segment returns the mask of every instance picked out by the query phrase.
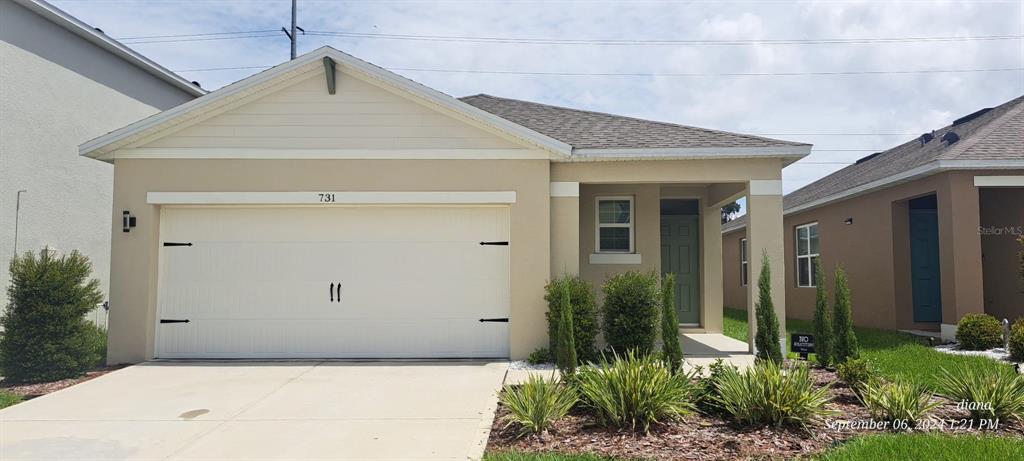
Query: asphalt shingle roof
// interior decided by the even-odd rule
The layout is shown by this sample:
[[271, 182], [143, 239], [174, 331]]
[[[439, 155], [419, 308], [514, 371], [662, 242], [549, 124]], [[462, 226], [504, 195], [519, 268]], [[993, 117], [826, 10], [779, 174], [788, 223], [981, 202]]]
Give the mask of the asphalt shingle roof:
[[[930, 133], [934, 138], [922, 144], [922, 137], [912, 140], [844, 168], [789, 194], [784, 197], [784, 211], [818, 200], [940, 160], [973, 160], [977, 161], [1024, 160], [1024, 95], [1000, 105], [962, 117], [971, 119], [958, 124], [952, 124]], [[745, 226], [746, 220], [744, 215], [722, 226], [725, 232]], [[959, 140], [951, 144], [942, 140], [949, 133], [955, 133]]]
[[[817, 200], [939, 160], [995, 160], [1024, 159], [1024, 95], [992, 108], [970, 120], [959, 124], [946, 126], [930, 133], [934, 138], [922, 144], [922, 138], [912, 140], [840, 170], [787, 195], [784, 200], [784, 208], [788, 209]], [[949, 133], [955, 133], [959, 140], [951, 144], [942, 140]]]
[[695, 148], [789, 147], [810, 145], [801, 143], [668, 123], [549, 105], [482, 94], [458, 98], [464, 102], [512, 122], [566, 143], [577, 149]]

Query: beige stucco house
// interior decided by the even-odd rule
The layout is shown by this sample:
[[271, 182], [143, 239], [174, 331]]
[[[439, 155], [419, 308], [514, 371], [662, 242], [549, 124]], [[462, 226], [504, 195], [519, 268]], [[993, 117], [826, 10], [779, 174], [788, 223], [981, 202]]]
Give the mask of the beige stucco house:
[[[776, 307], [784, 319], [781, 169], [809, 153], [809, 145], [480, 95], [456, 99], [331, 48], [325, 47], [81, 145], [82, 155], [113, 164], [115, 173], [109, 362], [136, 362], [153, 358], [282, 357], [436, 358], [457, 357], [522, 357], [547, 344], [543, 287], [552, 276], [577, 273], [598, 286], [609, 275], [630, 269], [679, 272], [683, 331], [721, 332], [723, 297], [720, 209], [724, 203], [749, 195], [751, 251], [767, 251], [776, 267]], [[135, 222], [122, 229], [125, 216]]]
[[[854, 322], [859, 325], [888, 329], [937, 331], [945, 340], [954, 338], [958, 320], [968, 313], [987, 313], [1008, 320], [1024, 317], [1024, 287], [1018, 279], [1018, 238], [1024, 234], [1024, 96], [995, 107], [983, 109], [955, 120], [949, 125], [888, 150], [864, 158], [851, 165], [787, 195], [784, 200], [786, 305], [791, 317], [808, 319], [813, 317], [816, 283], [811, 268], [820, 262], [826, 270], [830, 285], [834, 267], [840, 263], [847, 271], [854, 299]], [[747, 266], [745, 217], [724, 225], [723, 240], [725, 305], [741, 307], [747, 306], [746, 278], [741, 267]]]
[[[65, 252], [78, 250], [89, 257], [104, 294], [108, 291], [111, 224], [108, 217], [113, 195], [113, 167], [77, 155], [78, 145], [119, 127], [206, 94], [204, 90], [57, 8], [42, 0], [0, 0], [0, 311], [7, 306], [8, 265], [15, 252], [38, 251], [45, 247]], [[103, 322], [102, 314], [93, 319]]]

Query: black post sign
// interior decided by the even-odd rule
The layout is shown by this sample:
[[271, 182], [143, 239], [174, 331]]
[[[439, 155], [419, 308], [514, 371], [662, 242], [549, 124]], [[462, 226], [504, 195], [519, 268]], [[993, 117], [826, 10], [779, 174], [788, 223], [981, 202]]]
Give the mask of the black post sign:
[[809, 353], [815, 352], [814, 336], [810, 334], [797, 333], [791, 335], [791, 345], [790, 350], [798, 353], [802, 359], [807, 359]]

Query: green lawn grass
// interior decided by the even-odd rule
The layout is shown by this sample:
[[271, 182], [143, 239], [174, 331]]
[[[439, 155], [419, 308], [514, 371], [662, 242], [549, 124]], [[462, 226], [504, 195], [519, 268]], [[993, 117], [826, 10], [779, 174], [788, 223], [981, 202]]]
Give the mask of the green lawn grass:
[[1008, 437], [936, 434], [919, 434], [891, 434], [862, 437], [850, 441], [817, 457], [818, 461], [892, 460], [913, 459], [933, 461], [988, 460], [1001, 460], [1024, 459], [1024, 443], [1019, 439]]
[[0, 390], [0, 409], [8, 407], [18, 403], [22, 400], [21, 396], [4, 390]]
[[[949, 368], [957, 364], [964, 364], [975, 369], [995, 369], [1011, 366], [984, 357], [974, 356], [958, 356], [939, 352], [928, 346], [925, 338], [899, 332], [857, 327], [855, 330], [861, 350], [861, 356], [870, 360], [881, 375], [889, 379], [901, 377], [934, 387], [938, 384], [938, 374], [941, 368]], [[745, 310], [725, 309], [724, 316], [724, 334], [742, 341], [747, 341], [747, 314]], [[787, 319], [787, 342], [791, 333], [813, 333], [813, 325], [811, 321], [795, 319]]]

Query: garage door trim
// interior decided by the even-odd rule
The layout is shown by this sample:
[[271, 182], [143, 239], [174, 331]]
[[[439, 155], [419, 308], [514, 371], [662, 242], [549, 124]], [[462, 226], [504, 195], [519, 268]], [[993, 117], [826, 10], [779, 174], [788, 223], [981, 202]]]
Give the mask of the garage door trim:
[[315, 192], [147, 192], [147, 203], [155, 205], [295, 205], [373, 204], [419, 205], [436, 204], [511, 204], [516, 202], [516, 191], [317, 191]]

